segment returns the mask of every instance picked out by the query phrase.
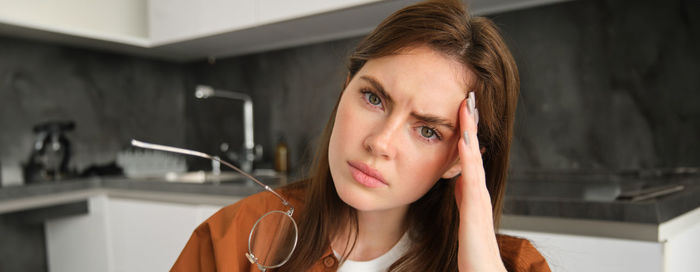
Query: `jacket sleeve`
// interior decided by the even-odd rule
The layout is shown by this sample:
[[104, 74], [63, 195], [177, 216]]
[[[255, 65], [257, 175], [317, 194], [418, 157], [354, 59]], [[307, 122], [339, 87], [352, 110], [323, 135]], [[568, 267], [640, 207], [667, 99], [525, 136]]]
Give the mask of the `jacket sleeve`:
[[547, 272], [551, 271], [546, 260], [532, 244], [528, 240], [520, 238], [497, 234], [497, 239], [503, 262], [508, 271], [517, 272]]

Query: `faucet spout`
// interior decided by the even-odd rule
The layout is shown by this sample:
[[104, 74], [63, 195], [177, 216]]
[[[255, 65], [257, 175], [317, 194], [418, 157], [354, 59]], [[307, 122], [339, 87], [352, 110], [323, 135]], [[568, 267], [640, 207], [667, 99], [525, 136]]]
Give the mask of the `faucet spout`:
[[243, 101], [244, 143], [242, 153], [239, 157], [238, 161], [242, 170], [248, 172], [252, 172], [252, 164], [260, 155], [259, 148], [261, 147], [255, 145], [254, 140], [253, 111], [253, 105], [252, 98], [247, 94], [223, 90], [218, 90], [206, 85], [196, 85], [195, 98], [204, 99], [212, 97], [216, 97]]

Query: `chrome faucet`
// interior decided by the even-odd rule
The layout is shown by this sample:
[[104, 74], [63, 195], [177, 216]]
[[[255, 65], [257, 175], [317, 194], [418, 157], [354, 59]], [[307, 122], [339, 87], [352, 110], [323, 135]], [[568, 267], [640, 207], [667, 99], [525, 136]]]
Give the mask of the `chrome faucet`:
[[[254, 144], [253, 132], [254, 134], [253, 117], [253, 105], [252, 98], [246, 94], [223, 90], [216, 90], [210, 86], [200, 85], [196, 86], [195, 97], [199, 99], [205, 99], [211, 97], [228, 98], [226, 99], [243, 100], [244, 142], [242, 150], [238, 152], [228, 152], [228, 144], [222, 144], [222, 151], [226, 151], [226, 155], [233, 161], [237, 162], [242, 170], [249, 173], [252, 171], [253, 162], [260, 159], [262, 155], [262, 146]], [[215, 173], [218, 169], [214, 169]]]

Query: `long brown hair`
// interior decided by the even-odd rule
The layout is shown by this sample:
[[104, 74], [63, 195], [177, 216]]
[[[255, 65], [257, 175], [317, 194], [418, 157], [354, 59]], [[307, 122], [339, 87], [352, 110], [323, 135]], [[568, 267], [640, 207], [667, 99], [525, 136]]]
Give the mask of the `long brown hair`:
[[[482, 17], [470, 17], [464, 5], [458, 1], [426, 1], [406, 7], [389, 16], [371, 33], [361, 41], [349, 58], [347, 84], [368, 60], [397, 53], [410, 46], [425, 45], [462, 63], [474, 73], [477, 79], [471, 91], [475, 91], [480, 119], [478, 130], [479, 143], [486, 148], [483, 158], [487, 186], [492, 202], [495, 229], [498, 225], [500, 217], [508, 164], [514, 117], [519, 89], [519, 78], [516, 65], [511, 54], [492, 21]], [[306, 271], [318, 261], [330, 246], [330, 242], [344, 227], [349, 226], [355, 231], [359, 231], [356, 211], [340, 199], [333, 184], [328, 162], [328, 147], [338, 105], [338, 101], [323, 132], [308, 178], [288, 188], [302, 188], [306, 190], [305, 205], [299, 221], [299, 243], [291, 259], [278, 271]], [[457, 271], [458, 211], [454, 197], [454, 182], [440, 180], [421, 198], [410, 205], [406, 220], [412, 245], [406, 254], [391, 266], [390, 271]]]

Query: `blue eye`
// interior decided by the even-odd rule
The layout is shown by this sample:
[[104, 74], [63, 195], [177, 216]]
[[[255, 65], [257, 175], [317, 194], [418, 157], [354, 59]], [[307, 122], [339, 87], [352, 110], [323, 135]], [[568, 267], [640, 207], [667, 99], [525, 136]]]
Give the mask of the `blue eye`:
[[371, 92], [366, 92], [365, 95], [365, 99], [372, 105], [378, 106], [381, 105], [381, 100], [378, 96]]

